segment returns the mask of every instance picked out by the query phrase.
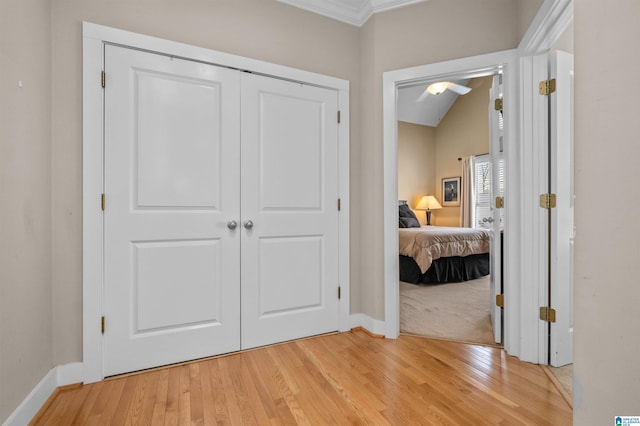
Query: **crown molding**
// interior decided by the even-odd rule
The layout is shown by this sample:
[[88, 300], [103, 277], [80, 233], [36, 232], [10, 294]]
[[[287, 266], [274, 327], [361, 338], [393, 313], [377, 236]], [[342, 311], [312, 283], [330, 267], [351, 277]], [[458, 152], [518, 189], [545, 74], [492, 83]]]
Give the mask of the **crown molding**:
[[518, 49], [523, 55], [534, 55], [547, 52], [562, 33], [573, 20], [573, 0], [545, 0], [519, 44]]
[[363, 25], [369, 18], [372, 14], [406, 6], [417, 3], [423, 2], [429, 0], [277, 0], [283, 3], [287, 4], [359, 27]]

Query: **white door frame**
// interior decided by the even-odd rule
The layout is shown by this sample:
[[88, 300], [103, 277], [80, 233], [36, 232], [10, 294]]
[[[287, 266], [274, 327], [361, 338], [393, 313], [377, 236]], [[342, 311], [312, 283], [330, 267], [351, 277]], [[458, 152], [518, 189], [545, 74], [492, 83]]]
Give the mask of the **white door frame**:
[[398, 244], [397, 223], [397, 87], [404, 82], [460, 73], [484, 67], [493, 67], [505, 60], [511, 71], [505, 87], [505, 152], [507, 164], [505, 206], [509, 232], [505, 234], [505, 316], [504, 347], [507, 352], [525, 361], [546, 364], [546, 342], [538, 316], [540, 301], [546, 293], [546, 282], [540, 279], [547, 269], [540, 254], [546, 243], [538, 215], [534, 214], [541, 181], [541, 152], [537, 148], [544, 123], [539, 113], [536, 100], [531, 93], [531, 88], [537, 87], [539, 73], [543, 70], [535, 56], [548, 52], [573, 19], [573, 0], [545, 0], [516, 51], [508, 51], [383, 73], [383, 127], [384, 235], [385, 337], [396, 338], [399, 332]]
[[504, 152], [506, 164], [505, 214], [509, 231], [505, 233], [505, 269], [505, 348], [517, 341], [517, 322], [510, 319], [517, 314], [518, 287], [512, 284], [516, 282], [520, 269], [518, 223], [508, 218], [519, 218], [519, 197], [517, 173], [519, 161], [517, 146], [511, 145], [516, 139], [517, 127], [517, 55], [516, 49], [488, 54], [383, 73], [383, 123], [384, 239], [385, 325], [385, 337], [396, 338], [399, 334], [399, 292], [398, 269], [397, 194], [397, 90], [400, 86], [423, 80], [449, 79], [463, 76], [467, 78], [476, 75], [486, 75], [502, 71], [504, 78]]
[[547, 159], [546, 155], [547, 131], [546, 98], [538, 95], [538, 82], [545, 79], [548, 74], [547, 54], [573, 20], [573, 0], [545, 0], [518, 47], [520, 74], [520, 128], [518, 138], [522, 148], [521, 156], [528, 159], [521, 164], [520, 180], [523, 193], [532, 195], [522, 199], [521, 234], [522, 241], [529, 242], [522, 247], [521, 256], [523, 260], [521, 275], [520, 348], [520, 360], [543, 364], [548, 364], [548, 338], [547, 325], [539, 319], [539, 306], [546, 306], [548, 297], [547, 280], [548, 276], [547, 253], [547, 220], [546, 211], [538, 207], [538, 194], [547, 192]]
[[[103, 190], [103, 94], [101, 82], [105, 43], [111, 43], [201, 62], [250, 71], [273, 77], [329, 88], [338, 92], [338, 105], [342, 118], [339, 128], [338, 191], [342, 203], [339, 218], [339, 281], [342, 289], [340, 302], [339, 331], [349, 330], [349, 296], [350, 292], [349, 273], [349, 82], [345, 80], [194, 46], [84, 22], [83, 27], [83, 369], [83, 379], [86, 384], [104, 379], [101, 322], [103, 311], [103, 214], [100, 201]], [[106, 85], [110, 81], [107, 74]]]

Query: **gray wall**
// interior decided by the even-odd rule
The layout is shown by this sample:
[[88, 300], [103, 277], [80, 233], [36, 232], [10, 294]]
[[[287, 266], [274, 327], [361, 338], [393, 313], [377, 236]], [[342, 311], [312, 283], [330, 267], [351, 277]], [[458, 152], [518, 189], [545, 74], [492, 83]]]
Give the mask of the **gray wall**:
[[[577, 231], [575, 251], [574, 425], [613, 425], [614, 416], [623, 415], [640, 416], [640, 369], [638, 361], [640, 350], [640, 285], [636, 276], [640, 257], [640, 220], [638, 216], [640, 193], [635, 186], [640, 180], [638, 161], [640, 157], [640, 86], [635, 83], [634, 72], [640, 68], [640, 56], [637, 49], [640, 38], [640, 2], [633, 0], [575, 0], [575, 7], [575, 181], [576, 187], [575, 220]], [[609, 208], [594, 207], [593, 201], [605, 194]]]
[[3, 0], [0, 4], [0, 422], [4, 421], [16, 407], [52, 367], [51, 240], [51, 103], [50, 0]]

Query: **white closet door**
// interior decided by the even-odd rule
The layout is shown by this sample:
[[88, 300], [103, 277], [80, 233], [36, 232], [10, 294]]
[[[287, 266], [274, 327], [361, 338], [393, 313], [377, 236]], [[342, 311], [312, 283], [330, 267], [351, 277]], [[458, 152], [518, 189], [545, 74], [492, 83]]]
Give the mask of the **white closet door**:
[[106, 79], [105, 98], [105, 171], [104, 184], [106, 199], [104, 218], [104, 299], [105, 325], [104, 350], [105, 376], [237, 350], [240, 346], [239, 277], [240, 228], [230, 229], [226, 222], [239, 219], [240, 172], [239, 73], [227, 69], [114, 46], [106, 46], [105, 61]]
[[242, 310], [242, 348], [248, 348], [338, 330], [338, 250], [337, 109], [338, 99], [336, 91], [244, 73], [242, 79]]

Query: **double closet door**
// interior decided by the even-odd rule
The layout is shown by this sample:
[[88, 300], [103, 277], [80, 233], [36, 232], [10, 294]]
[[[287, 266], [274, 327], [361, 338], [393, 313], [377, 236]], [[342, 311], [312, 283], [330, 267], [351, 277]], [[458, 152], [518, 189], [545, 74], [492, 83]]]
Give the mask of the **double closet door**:
[[338, 252], [337, 91], [146, 52], [109, 45], [105, 46], [104, 133], [104, 297], [105, 329], [103, 344], [105, 376], [214, 355], [327, 332], [338, 330]]

